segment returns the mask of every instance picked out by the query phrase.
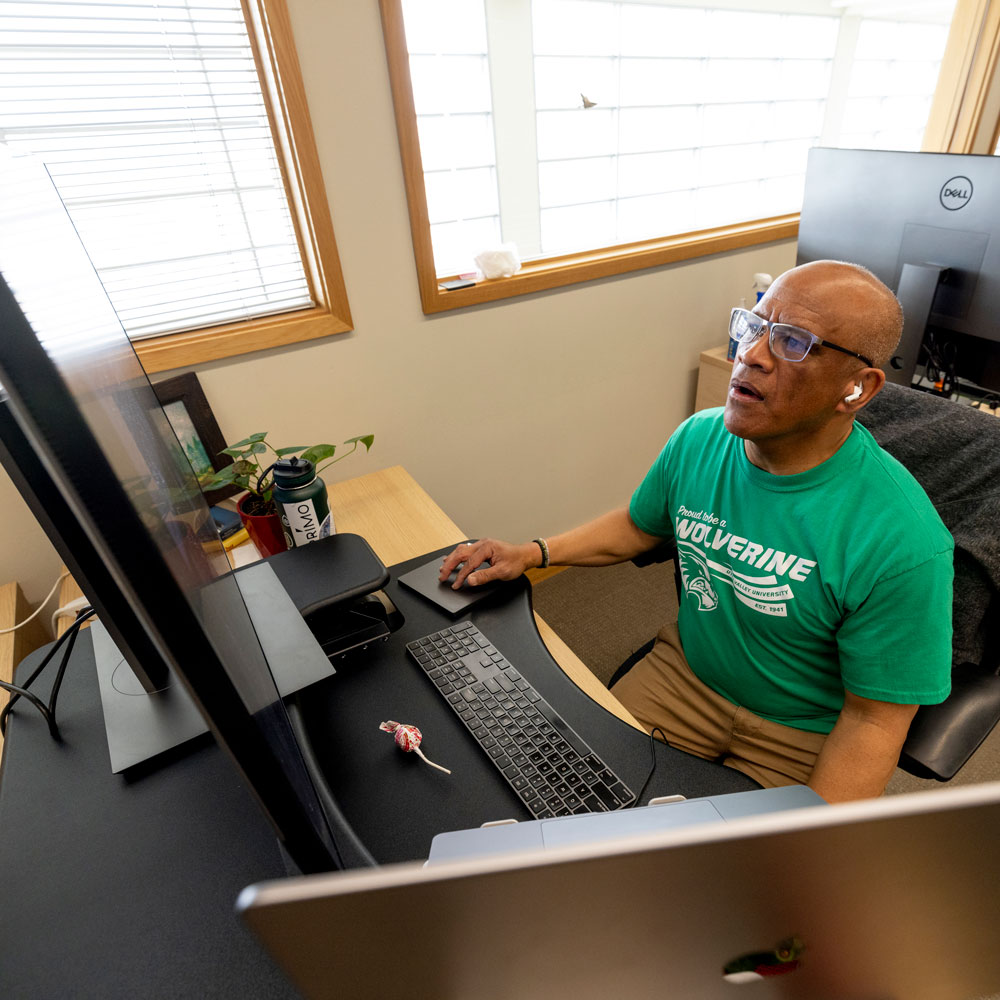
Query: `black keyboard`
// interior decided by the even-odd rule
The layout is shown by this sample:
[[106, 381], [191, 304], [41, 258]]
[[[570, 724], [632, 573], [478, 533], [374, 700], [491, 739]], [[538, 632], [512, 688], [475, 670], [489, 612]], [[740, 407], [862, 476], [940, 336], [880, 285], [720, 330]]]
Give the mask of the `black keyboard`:
[[477, 627], [467, 620], [407, 644], [407, 648], [536, 819], [588, 812], [611, 811], [633, 804], [636, 796], [589, 746], [532, 687]]

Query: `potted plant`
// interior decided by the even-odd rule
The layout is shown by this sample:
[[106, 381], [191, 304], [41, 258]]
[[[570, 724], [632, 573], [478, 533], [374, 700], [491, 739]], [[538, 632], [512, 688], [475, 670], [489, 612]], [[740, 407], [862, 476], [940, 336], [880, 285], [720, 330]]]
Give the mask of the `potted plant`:
[[[287, 547], [277, 506], [272, 497], [274, 483], [270, 473], [275, 461], [281, 458], [295, 456], [314, 463], [317, 473], [349, 456], [362, 444], [370, 451], [375, 435], [365, 435], [352, 438], [342, 443], [353, 447], [336, 457], [337, 446], [329, 444], [275, 448], [267, 441], [267, 432], [257, 432], [219, 452], [232, 457], [232, 463], [200, 480], [202, 488], [207, 491], [232, 484], [247, 491], [237, 502], [237, 510], [248, 533], [262, 556], [272, 555], [284, 551]], [[262, 467], [262, 456], [270, 456], [274, 459], [266, 467]]]

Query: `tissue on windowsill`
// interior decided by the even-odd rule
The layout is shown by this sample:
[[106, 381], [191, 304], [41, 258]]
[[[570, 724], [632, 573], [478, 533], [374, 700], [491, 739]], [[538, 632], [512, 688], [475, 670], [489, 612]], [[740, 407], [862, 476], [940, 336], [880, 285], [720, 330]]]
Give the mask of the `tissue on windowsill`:
[[485, 278], [490, 279], [511, 276], [519, 270], [521, 266], [515, 243], [504, 243], [498, 248], [484, 251], [475, 256], [474, 261]]

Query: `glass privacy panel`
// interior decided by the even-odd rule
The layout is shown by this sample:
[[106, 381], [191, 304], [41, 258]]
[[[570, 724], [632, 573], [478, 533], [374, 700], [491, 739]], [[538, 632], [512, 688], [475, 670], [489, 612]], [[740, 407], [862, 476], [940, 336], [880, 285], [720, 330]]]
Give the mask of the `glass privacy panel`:
[[[186, 678], [204, 706], [207, 697], [226, 709], [226, 718], [206, 717], [217, 733], [241, 735], [242, 744], [226, 743], [246, 774], [247, 763], [269, 754], [320, 838], [326, 837], [324, 820], [258, 637], [194, 473], [44, 168], [34, 157], [12, 156], [0, 145], [0, 272], [29, 325], [12, 323], [0, 345], [0, 366], [20, 424], [113, 578], [175, 674]], [[179, 630], [169, 611], [187, 605], [201, 628]], [[137, 552], [149, 557], [136, 568]], [[66, 428], [80, 428], [75, 438]]]

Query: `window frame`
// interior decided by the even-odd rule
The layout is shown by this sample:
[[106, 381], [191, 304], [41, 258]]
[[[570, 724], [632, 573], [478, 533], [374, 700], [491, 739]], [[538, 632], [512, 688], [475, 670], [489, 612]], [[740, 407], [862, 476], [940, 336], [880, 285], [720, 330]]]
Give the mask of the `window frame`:
[[[457, 276], [436, 276], [402, 9], [402, 0], [379, 0], [391, 91], [393, 99], [421, 303], [424, 314], [433, 314], [601, 278], [797, 237], [799, 213], [761, 219], [721, 227], [527, 261], [515, 275], [449, 291], [442, 288], [441, 283]], [[1000, 11], [987, 0], [957, 0], [923, 146], [924, 151], [985, 152], [985, 143], [1000, 130]]]
[[137, 340], [132, 343], [146, 372], [150, 374], [348, 332], [353, 325], [304, 88], [285, 0], [240, 0], [248, 32], [303, 261], [315, 306], [306, 309]]

